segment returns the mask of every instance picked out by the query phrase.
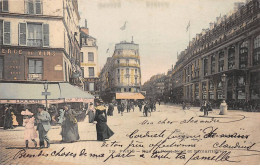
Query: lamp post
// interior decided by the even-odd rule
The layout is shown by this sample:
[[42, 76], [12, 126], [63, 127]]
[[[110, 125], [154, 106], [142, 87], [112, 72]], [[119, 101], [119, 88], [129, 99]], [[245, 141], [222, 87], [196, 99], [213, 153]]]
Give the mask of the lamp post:
[[221, 77], [221, 80], [223, 84], [222, 87], [223, 87], [222, 91], [223, 95], [222, 96], [223, 100], [220, 106], [220, 111], [219, 115], [223, 115], [227, 114], [227, 105], [225, 101], [226, 97], [225, 95], [226, 91], [226, 77], [227, 77], [224, 73]]
[[46, 96], [50, 95], [50, 92], [48, 92], [48, 82], [45, 82], [44, 85], [44, 90], [46, 91], [42, 92], [43, 93], [41, 94], [45, 96], [45, 101], [46, 109], [47, 111], [47, 106], [48, 108], [47, 104], [48, 105], [47, 99], [48, 101], [48, 97]]
[[223, 87], [222, 92], [223, 93], [222, 98], [224, 101], [226, 98], [225, 94], [226, 92], [226, 76], [227, 78], [226, 74], [222, 74], [224, 75], [221, 75], [222, 87]]

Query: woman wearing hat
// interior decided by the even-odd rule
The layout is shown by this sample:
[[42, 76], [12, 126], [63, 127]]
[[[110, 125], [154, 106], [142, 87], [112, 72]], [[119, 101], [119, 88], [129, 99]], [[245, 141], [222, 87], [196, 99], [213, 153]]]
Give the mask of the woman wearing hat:
[[30, 112], [28, 108], [25, 109], [25, 110], [21, 112], [21, 115], [23, 115], [23, 125], [25, 128], [24, 134], [24, 138], [26, 146], [26, 148], [28, 148], [29, 140], [32, 140], [34, 144], [35, 147], [37, 147], [37, 141], [36, 143], [35, 138], [37, 138], [37, 133], [35, 127], [34, 129], [35, 118], [33, 116], [34, 114]]
[[77, 113], [73, 110], [72, 110], [70, 105], [65, 105], [64, 108], [64, 119], [62, 125], [62, 132], [61, 130], [62, 140], [64, 142], [74, 142], [80, 139], [78, 131], [78, 125], [76, 117]]
[[93, 104], [91, 101], [90, 106], [88, 110], [88, 113], [87, 114], [89, 119], [89, 123], [93, 123], [94, 122], [95, 114], [94, 116], [95, 109]]
[[101, 106], [102, 101], [97, 101], [96, 114], [95, 119], [96, 123], [97, 139], [99, 141], [105, 141], [103, 140], [108, 139], [115, 133], [108, 127], [107, 122], [107, 118], [106, 109], [102, 104]]

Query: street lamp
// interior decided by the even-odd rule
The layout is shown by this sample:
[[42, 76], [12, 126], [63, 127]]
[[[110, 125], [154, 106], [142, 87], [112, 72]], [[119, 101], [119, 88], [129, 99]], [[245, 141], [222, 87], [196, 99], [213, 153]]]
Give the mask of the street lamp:
[[42, 95], [46, 96], [45, 97], [46, 111], [47, 109], [47, 104], [48, 106], [47, 100], [47, 96], [50, 95], [50, 92], [48, 92], [48, 82], [45, 82], [44, 85], [44, 92], [42, 92]]
[[225, 98], [225, 93], [226, 89], [225, 91], [226, 86], [225, 88], [226, 84], [226, 78], [227, 78], [226, 74], [224, 74], [221, 76], [221, 80], [223, 84], [222, 87], [223, 87], [222, 92], [223, 93], [222, 97], [225, 101], [226, 96]]
[[220, 106], [220, 111], [219, 115], [223, 115], [227, 114], [227, 105], [225, 101], [226, 97], [225, 95], [226, 87], [226, 83], [225, 85], [227, 76], [224, 74], [221, 76], [222, 84], [223, 82], [222, 88], [223, 86], [222, 92], [223, 90], [223, 96], [222, 94], [223, 101]]

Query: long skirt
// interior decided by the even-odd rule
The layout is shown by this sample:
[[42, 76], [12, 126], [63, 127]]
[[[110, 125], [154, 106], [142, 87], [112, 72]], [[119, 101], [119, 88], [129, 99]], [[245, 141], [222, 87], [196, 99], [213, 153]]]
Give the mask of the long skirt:
[[65, 120], [65, 122], [62, 126], [62, 132], [61, 130], [62, 140], [64, 142], [74, 142], [80, 139], [78, 131], [78, 124], [76, 123], [77, 124], [72, 123], [69, 121], [66, 122]]
[[109, 139], [112, 135], [113, 137], [114, 132], [110, 129], [106, 123], [97, 123], [96, 126], [97, 136], [97, 140], [100, 141], [104, 141], [105, 139]]

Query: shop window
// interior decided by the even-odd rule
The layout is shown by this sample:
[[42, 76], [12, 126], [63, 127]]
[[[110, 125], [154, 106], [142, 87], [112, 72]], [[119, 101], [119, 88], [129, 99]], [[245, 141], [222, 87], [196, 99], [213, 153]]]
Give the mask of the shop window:
[[259, 65], [260, 63], [260, 35], [258, 35], [254, 40], [254, 44], [253, 59], [253, 65]]
[[41, 0], [26, 0], [25, 3], [25, 13], [30, 14], [42, 14], [42, 4]]
[[3, 75], [4, 65], [4, 60], [1, 56], [0, 59], [0, 79], [3, 79]]
[[29, 71], [28, 74], [29, 76], [28, 75], [29, 80], [40, 80], [42, 79], [43, 69], [43, 60], [41, 59], [29, 59], [29, 69], [28, 67]]
[[89, 72], [89, 77], [94, 77], [94, 67], [90, 67], [88, 68]]
[[3, 12], [8, 12], [9, 10], [9, 5], [8, 0], [0, 0], [0, 13]]
[[209, 99], [212, 100], [214, 99], [214, 94], [215, 93], [211, 92], [209, 94]]
[[90, 62], [94, 62], [94, 53], [92, 52], [88, 52], [88, 61]]
[[94, 83], [89, 83], [89, 91], [94, 91]]

